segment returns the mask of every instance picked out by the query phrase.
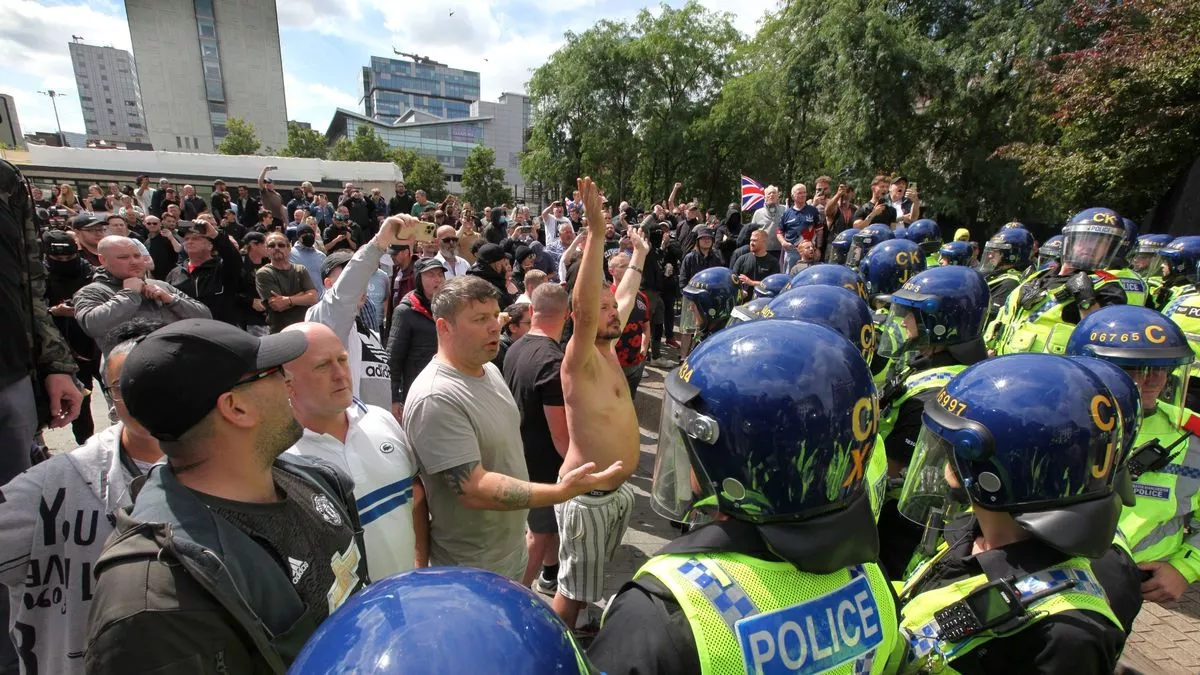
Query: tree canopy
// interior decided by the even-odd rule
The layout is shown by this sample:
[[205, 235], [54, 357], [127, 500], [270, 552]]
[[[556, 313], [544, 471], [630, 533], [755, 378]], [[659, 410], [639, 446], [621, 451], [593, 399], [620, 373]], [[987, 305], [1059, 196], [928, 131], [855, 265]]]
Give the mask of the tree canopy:
[[647, 205], [665, 198], [676, 180], [684, 182], [683, 198], [719, 208], [736, 199], [739, 172], [786, 188], [825, 174], [864, 190], [873, 174], [901, 174], [920, 184], [925, 210], [948, 226], [1011, 221], [1059, 223], [1070, 211], [1101, 204], [1140, 219], [1198, 154], [1200, 140], [1200, 0], [931, 0], [921, 3], [888, 0], [791, 0], [766, 17], [752, 37], [739, 34], [727, 13], [709, 11], [693, 0], [681, 7], [644, 10], [627, 23], [603, 20], [579, 34], [568, 33], [566, 43], [533, 73], [529, 86], [534, 115], [530, 141], [520, 163], [525, 178], [557, 195], [568, 193], [576, 176], [592, 175], [610, 196]]
[[254, 155], [261, 147], [261, 143], [257, 137], [255, 127], [241, 118], [229, 117], [226, 124], [227, 135], [217, 149], [218, 153], [226, 155]]
[[512, 191], [504, 183], [505, 171], [501, 168], [495, 166], [495, 155], [492, 149], [483, 145], [476, 145], [468, 155], [462, 175], [461, 184], [463, 191], [463, 200], [470, 203], [480, 210], [485, 206], [490, 206], [513, 202]]
[[306, 129], [293, 122], [288, 122], [288, 139], [287, 146], [282, 150], [281, 155], [289, 157], [325, 159], [330, 151], [324, 134], [313, 129]]

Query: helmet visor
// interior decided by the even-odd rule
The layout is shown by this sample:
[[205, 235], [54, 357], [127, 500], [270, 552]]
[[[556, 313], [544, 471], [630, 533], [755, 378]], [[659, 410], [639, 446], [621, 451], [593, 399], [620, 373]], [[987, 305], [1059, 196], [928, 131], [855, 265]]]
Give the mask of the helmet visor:
[[1003, 258], [1006, 251], [990, 244], [985, 245], [983, 258], [978, 267], [978, 271], [982, 274], [988, 274], [997, 270], [1004, 262]]
[[[1187, 406], [1192, 379], [1200, 376], [1200, 364], [1192, 363], [1172, 369], [1160, 368], [1125, 368], [1126, 372], [1134, 379], [1142, 396], [1142, 406], [1147, 412], [1159, 402], [1166, 402], [1181, 411]], [[1176, 426], [1183, 424], [1185, 419], [1174, 420]], [[1149, 400], [1154, 406], [1147, 405]]]
[[691, 297], [684, 295], [682, 298], [682, 308], [680, 318], [680, 331], [687, 333], [693, 333], [703, 327], [702, 315], [699, 308]]
[[657, 514], [676, 522], [696, 522], [706, 514], [696, 510], [710, 505], [715, 511], [716, 499], [710, 485], [693, 466], [685, 437], [685, 428], [692, 428], [694, 433], [705, 434], [716, 434], [716, 422], [697, 413], [679, 402], [670, 395], [664, 395], [657, 451], [651, 487], [652, 507]]
[[856, 240], [852, 242], [845, 264], [845, 265], [853, 269], [857, 269], [868, 251], [870, 247], [868, 243], [860, 240]]
[[1150, 252], [1138, 251], [1131, 255], [1129, 260], [1130, 268], [1135, 272], [1144, 276], [1161, 276], [1162, 260], [1157, 251]]
[[1100, 225], [1073, 225], [1064, 229], [1063, 262], [1075, 269], [1094, 270], [1106, 269], [1110, 267], [1120, 247], [1124, 233], [1121, 229]]
[[905, 353], [929, 344], [928, 336], [924, 330], [918, 313], [910, 307], [893, 302], [890, 311], [884, 316], [876, 327], [877, 342], [876, 351], [882, 358], [896, 359]]
[[924, 425], [918, 437], [913, 456], [904, 478], [904, 484], [898, 503], [898, 510], [902, 516], [927, 529], [942, 530], [953, 517], [965, 511], [969, 504], [964, 490], [951, 486], [950, 478], [958, 483], [951, 466], [953, 459], [953, 448], [951, 443]]
[[733, 308], [726, 327], [735, 325], [744, 322], [752, 321], [761, 318], [758, 314], [753, 313], [748, 305], [740, 305]]
[[847, 255], [846, 251], [835, 247], [831, 247], [828, 263], [840, 265], [845, 264], [847, 259]]

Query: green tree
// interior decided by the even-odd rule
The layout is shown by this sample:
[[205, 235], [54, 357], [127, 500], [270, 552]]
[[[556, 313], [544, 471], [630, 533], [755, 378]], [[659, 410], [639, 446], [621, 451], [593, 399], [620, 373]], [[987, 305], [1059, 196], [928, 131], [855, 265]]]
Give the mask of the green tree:
[[292, 122], [288, 122], [288, 140], [287, 145], [281, 152], [282, 156], [306, 158], [325, 159], [329, 152], [329, 147], [325, 136], [318, 131], [304, 128]]
[[226, 124], [227, 135], [217, 149], [220, 154], [229, 155], [253, 155], [260, 149], [261, 143], [258, 139], [253, 125], [240, 118], [229, 117]]
[[410, 170], [404, 173], [407, 188], [413, 192], [419, 189], [424, 190], [431, 201], [439, 201], [445, 197], [445, 179], [443, 167], [436, 159], [422, 155], [417, 155]]
[[461, 185], [463, 189], [463, 200], [472, 204], [479, 212], [486, 206], [495, 206], [512, 201], [512, 193], [510, 188], [504, 184], [505, 173], [503, 169], [495, 166], [495, 155], [492, 149], [483, 145], [476, 145], [468, 155], [461, 178]]
[[358, 126], [352, 139], [342, 138], [329, 150], [329, 158], [341, 161], [382, 162], [392, 161], [393, 153], [384, 140], [378, 136], [370, 126], [364, 124]]
[[1200, 153], [1200, 0], [1130, 0], [1123, 2], [1074, 1], [1062, 25], [1079, 33], [1082, 39], [1079, 47], [1050, 58], [1038, 72], [1037, 97], [1041, 135], [1027, 142], [1016, 142], [1006, 149], [1006, 154], [1021, 161], [1022, 169], [1031, 176], [1036, 193], [1052, 202], [1061, 214], [1096, 205], [1108, 206], [1137, 219], [1147, 213], [1177, 177]]

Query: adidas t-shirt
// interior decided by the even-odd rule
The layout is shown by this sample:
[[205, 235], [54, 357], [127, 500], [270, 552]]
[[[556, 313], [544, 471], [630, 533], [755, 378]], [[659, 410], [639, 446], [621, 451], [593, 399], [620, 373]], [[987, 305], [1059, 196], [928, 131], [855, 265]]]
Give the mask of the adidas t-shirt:
[[267, 548], [288, 576], [307, 608], [307, 612], [322, 620], [363, 587], [366, 576], [366, 563], [354, 538], [351, 524], [341, 515], [341, 511], [324, 492], [300, 478], [275, 468], [273, 474], [281, 501], [265, 504], [236, 502], [197, 492], [196, 496], [217, 514]]

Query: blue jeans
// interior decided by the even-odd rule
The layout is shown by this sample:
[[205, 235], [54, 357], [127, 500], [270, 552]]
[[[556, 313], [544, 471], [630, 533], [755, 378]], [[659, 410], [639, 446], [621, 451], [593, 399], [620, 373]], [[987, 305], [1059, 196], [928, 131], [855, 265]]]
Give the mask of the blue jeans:
[[800, 260], [800, 255], [797, 249], [785, 249], [781, 251], [781, 272], [787, 274], [791, 267], [798, 263]]

